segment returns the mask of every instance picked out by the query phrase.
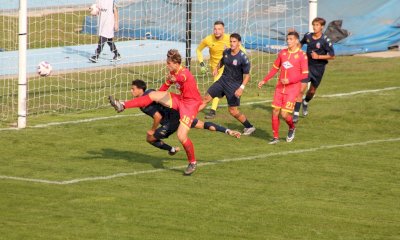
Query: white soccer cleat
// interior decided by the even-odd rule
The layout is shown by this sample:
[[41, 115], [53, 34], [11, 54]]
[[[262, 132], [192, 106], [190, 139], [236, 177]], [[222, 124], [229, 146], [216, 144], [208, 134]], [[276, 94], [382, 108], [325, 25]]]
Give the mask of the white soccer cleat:
[[109, 96], [109, 100], [112, 107], [113, 106], [115, 110], [119, 113], [124, 111], [125, 107], [124, 107], [123, 103], [119, 102], [119, 100], [118, 99], [114, 99], [114, 97], [113, 96]]
[[244, 128], [243, 131], [243, 135], [248, 136], [246, 135], [250, 135], [257, 129], [255, 127], [251, 127], [249, 128]]
[[175, 150], [173, 151], [168, 151], [168, 153], [170, 156], [174, 156], [176, 154], [181, 150], [179, 149], [181, 148], [177, 147], [172, 148]]

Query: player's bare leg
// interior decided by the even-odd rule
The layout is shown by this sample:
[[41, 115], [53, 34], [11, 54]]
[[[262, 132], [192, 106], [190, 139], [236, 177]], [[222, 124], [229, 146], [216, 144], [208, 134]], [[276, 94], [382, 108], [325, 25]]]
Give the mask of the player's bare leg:
[[207, 92], [206, 94], [203, 98], [202, 104], [199, 106], [199, 112], [204, 109], [207, 105], [212, 99], [212, 98]]
[[227, 134], [230, 136], [237, 138], [240, 138], [241, 134], [240, 132], [229, 129], [220, 125], [216, 124], [212, 122], [204, 122], [200, 120], [197, 120], [197, 122], [195, 126], [195, 128], [200, 129], [206, 129], [210, 131], [216, 131]]
[[181, 148], [177, 147], [173, 147], [167, 144], [161, 140], [154, 137], [154, 131], [150, 130], [147, 133], [146, 141], [155, 147], [159, 148], [160, 149], [168, 151], [168, 154], [172, 156], [179, 152]]
[[244, 125], [245, 128], [243, 130], [243, 135], [249, 135], [253, 133], [256, 129], [247, 119], [246, 116], [239, 111], [238, 107], [234, 106], [229, 106], [228, 109], [229, 113], [234, 117], [240, 122]]

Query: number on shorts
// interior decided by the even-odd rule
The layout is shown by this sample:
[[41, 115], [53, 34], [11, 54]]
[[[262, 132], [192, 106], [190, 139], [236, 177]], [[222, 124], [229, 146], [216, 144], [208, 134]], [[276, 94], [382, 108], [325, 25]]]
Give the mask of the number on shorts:
[[190, 121], [190, 118], [188, 116], [184, 115], [182, 119], [182, 122], [186, 124], [187, 125], [189, 125]]
[[294, 109], [294, 103], [292, 102], [287, 102], [286, 105], [286, 107], [284, 108], [289, 109]]

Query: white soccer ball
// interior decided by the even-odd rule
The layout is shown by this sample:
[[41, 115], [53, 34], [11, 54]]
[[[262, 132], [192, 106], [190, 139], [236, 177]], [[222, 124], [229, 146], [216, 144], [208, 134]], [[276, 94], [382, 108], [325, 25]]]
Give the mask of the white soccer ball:
[[90, 10], [90, 14], [93, 16], [97, 16], [99, 14], [100, 10], [98, 6], [96, 5], [98, 4], [92, 4], [89, 9]]
[[41, 61], [37, 67], [37, 73], [41, 76], [46, 76], [50, 75], [52, 70], [52, 66], [50, 65], [51, 64], [45, 61]]

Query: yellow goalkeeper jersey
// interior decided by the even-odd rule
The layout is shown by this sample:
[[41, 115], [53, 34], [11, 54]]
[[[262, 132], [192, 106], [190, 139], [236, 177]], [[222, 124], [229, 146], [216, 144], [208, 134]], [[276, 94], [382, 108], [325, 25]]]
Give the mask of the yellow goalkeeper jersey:
[[230, 35], [225, 33], [221, 39], [216, 39], [214, 35], [215, 34], [211, 34], [209, 35], [203, 39], [197, 48], [196, 53], [197, 51], [197, 57], [199, 62], [204, 62], [203, 57], [202, 50], [207, 47], [209, 48], [210, 59], [210, 63], [211, 69], [215, 69], [222, 57], [223, 52], [225, 48], [230, 48]]
[[[230, 34], [224, 34], [222, 38], [220, 39], [216, 39], [214, 35], [215, 34], [210, 34], [202, 40], [197, 48], [196, 52], [197, 54], [197, 58], [199, 62], [203, 62], [204, 61], [203, 57], [202, 50], [207, 47], [209, 48], [210, 60], [209, 62], [212, 70], [216, 68], [219, 62], [222, 58], [223, 51], [227, 48], [230, 48]], [[243, 46], [240, 47], [243, 52], [246, 52]]]

